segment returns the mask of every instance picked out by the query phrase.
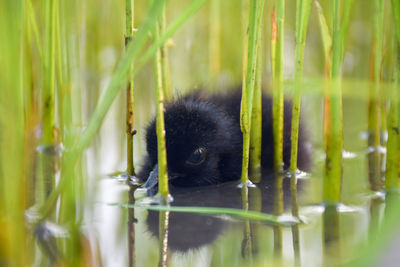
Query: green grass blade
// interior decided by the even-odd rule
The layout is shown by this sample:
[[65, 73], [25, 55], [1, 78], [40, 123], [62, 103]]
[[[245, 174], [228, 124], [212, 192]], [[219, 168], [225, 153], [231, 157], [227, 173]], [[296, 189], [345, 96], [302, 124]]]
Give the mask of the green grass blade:
[[170, 24], [165, 30], [164, 34], [160, 36], [160, 37], [156, 42], [152, 43], [150, 47], [146, 50], [142, 57], [138, 59], [135, 70], [135, 73], [142, 68], [145, 63], [155, 54], [158, 48], [162, 45], [190, 18], [202, 7], [206, 0], [193, 0], [189, 6], [172, 22]]
[[29, 16], [30, 24], [32, 28], [36, 43], [38, 49], [39, 55], [42, 60], [43, 56], [43, 52], [42, 45], [36, 19], [34, 8], [33, 8], [31, 0], [27, 0], [26, 3], [27, 13], [28, 11]]
[[330, 60], [330, 55], [332, 47], [332, 37], [330, 33], [329, 28], [322, 10], [321, 6], [317, 0], [314, 0], [314, 2], [316, 9], [318, 17], [321, 34], [322, 42], [324, 49], [325, 62], [329, 62]]
[[257, 220], [278, 225], [285, 226], [290, 226], [299, 223], [296, 219], [292, 218], [287, 220], [283, 220], [276, 216], [255, 211], [229, 208], [207, 207], [200, 207], [192, 206], [188, 207], [182, 206], [169, 206], [159, 205], [123, 204], [110, 204], [110, 205], [123, 207], [128, 208], [142, 208], [147, 210], [162, 211], [180, 212], [187, 213], [193, 213], [209, 215], [227, 215], [240, 218], [245, 219]]

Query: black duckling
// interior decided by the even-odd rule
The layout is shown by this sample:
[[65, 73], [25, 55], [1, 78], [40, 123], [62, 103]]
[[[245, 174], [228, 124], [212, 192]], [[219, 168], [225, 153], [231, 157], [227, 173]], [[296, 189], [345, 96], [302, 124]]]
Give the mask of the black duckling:
[[[232, 90], [230, 93], [210, 95], [197, 91], [170, 103], [165, 106], [165, 123], [166, 135], [167, 163], [169, 182], [172, 187], [192, 187], [218, 184], [229, 181], [239, 180], [241, 175], [242, 153], [242, 134], [240, 128], [240, 112], [241, 90]], [[262, 157], [261, 161], [263, 173], [273, 172], [273, 157], [274, 153], [272, 123], [272, 99], [263, 94], [262, 101]], [[145, 187], [154, 189], [157, 184], [157, 142], [155, 118], [146, 129], [147, 156], [138, 176], [142, 181], [147, 181]], [[305, 171], [309, 170], [311, 158], [307, 143], [307, 136], [302, 122], [299, 129], [298, 168]], [[285, 168], [289, 167], [290, 161], [291, 104], [286, 101], [284, 116], [284, 134], [283, 155]], [[152, 179], [147, 179], [152, 172]]]

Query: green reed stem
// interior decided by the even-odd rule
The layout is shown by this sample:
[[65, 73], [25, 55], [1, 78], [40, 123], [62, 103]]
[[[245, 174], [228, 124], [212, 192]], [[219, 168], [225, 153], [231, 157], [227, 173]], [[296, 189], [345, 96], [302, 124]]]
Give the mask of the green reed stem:
[[[45, 40], [43, 60], [43, 77], [42, 102], [42, 133], [41, 144], [43, 149], [49, 149], [58, 142], [58, 133], [55, 126], [55, 110], [56, 68], [55, 62], [56, 58], [56, 25], [58, 0], [48, 0], [44, 2], [45, 4]], [[43, 190], [39, 190], [39, 202], [43, 202], [53, 189], [55, 182], [55, 159], [54, 155], [44, 152], [40, 154], [41, 162], [41, 178], [38, 182], [39, 189], [41, 186]]]
[[332, 49], [331, 72], [330, 76], [331, 78], [329, 91], [330, 113], [328, 118], [329, 120], [329, 129], [327, 129], [328, 137], [326, 141], [326, 161], [324, 187], [324, 201], [329, 202], [336, 203], [340, 201], [341, 191], [342, 167], [343, 132], [342, 127], [342, 103], [340, 75], [340, 71], [342, 55], [342, 48], [344, 40], [340, 40], [340, 0], [335, 0], [331, 2], [332, 18]]
[[[262, 64], [263, 60], [262, 45], [262, 40], [260, 40], [257, 45], [258, 45], [257, 49], [258, 53], [257, 60], [256, 79], [254, 89], [253, 106], [251, 114], [251, 120], [250, 143], [250, 165], [252, 180], [253, 182], [257, 183], [261, 181], [261, 159], [262, 137]], [[262, 26], [259, 29], [261, 39]]]
[[[157, 144], [158, 166], [158, 192], [161, 197], [164, 204], [166, 203], [169, 195], [168, 184], [167, 161], [166, 153], [165, 134], [164, 109], [165, 95], [164, 97], [165, 90], [164, 90], [162, 66], [162, 57], [161, 46], [154, 57], [154, 73], [156, 88], [156, 122]], [[159, 39], [160, 29], [156, 25], [154, 33], [155, 40]]]
[[[127, 173], [132, 176], [136, 175], [133, 161], [133, 137], [135, 133], [134, 128], [134, 85], [133, 64], [131, 64], [131, 68], [128, 73], [128, 81], [126, 89], [126, 124], [127, 146]], [[125, 23], [125, 47], [132, 40], [134, 32], [134, 0], [126, 0], [125, 5], [126, 22]]]
[[344, 5], [342, 19], [341, 23], [340, 30], [339, 34], [341, 42], [340, 48], [341, 56], [340, 62], [343, 62], [344, 56], [344, 43], [346, 39], [346, 35], [348, 31], [351, 10], [354, 2], [354, 0], [347, 0], [343, 3]]
[[58, 2], [58, 0], [47, 0], [45, 7], [45, 15], [46, 13], [45, 22], [45, 38], [44, 71], [43, 69], [44, 76], [42, 96], [43, 105], [42, 112], [42, 120], [43, 128], [42, 145], [50, 145], [54, 144], [53, 128], [55, 124], [55, 113], [54, 109], [55, 95], [55, 12], [56, 5]]
[[295, 172], [297, 168], [298, 141], [299, 125], [300, 116], [301, 100], [301, 89], [302, 79], [303, 65], [305, 44], [307, 31], [308, 21], [310, 10], [311, 4], [311, 0], [296, 0], [296, 9], [298, 13], [296, 15], [296, 33], [295, 56], [295, 69], [294, 80], [295, 78], [294, 96], [292, 106], [292, 114], [291, 143], [291, 152], [290, 171]]
[[380, 132], [381, 121], [380, 120], [380, 101], [380, 78], [382, 54], [383, 30], [383, 0], [374, 1], [374, 50], [372, 78], [373, 82], [370, 92], [370, 96], [368, 110], [368, 146], [375, 149], [368, 155], [369, 165], [369, 174], [370, 186], [372, 190], [379, 190], [382, 188], [381, 167], [380, 142], [381, 137]]
[[67, 34], [69, 25], [67, 20], [68, 16], [71, 16], [71, 10], [67, 7], [68, 3], [62, 2], [58, 6], [58, 12], [57, 27], [56, 29], [57, 33], [56, 46], [57, 50], [56, 55], [58, 74], [58, 83], [60, 87], [59, 107], [60, 119], [60, 126], [62, 134], [63, 142], [71, 144], [70, 140], [66, 140], [71, 136], [66, 129], [70, 129], [72, 124], [72, 107], [71, 88], [70, 61], [70, 52], [68, 48], [68, 41]]
[[66, 20], [68, 12], [68, 9], [64, 8], [66, 3], [62, 2], [57, 4], [56, 17], [56, 30], [55, 28], [56, 36], [56, 66], [58, 90], [58, 107], [60, 130], [62, 135], [61, 138], [63, 142], [67, 143], [68, 133], [68, 129], [70, 129], [72, 122], [72, 114], [71, 91], [71, 77], [69, 71], [69, 51], [67, 47], [68, 46], [67, 29], [68, 25]]
[[285, 5], [285, 0], [277, 0], [276, 14], [273, 12], [271, 53], [273, 76], [273, 125], [274, 147], [274, 168], [277, 172], [281, 172], [283, 169], [283, 126], [284, 98], [283, 75], [283, 71], [284, 35]]
[[[68, 66], [65, 61], [67, 57], [65, 46], [67, 43], [65, 37], [62, 41], [62, 32], [65, 28], [64, 16], [61, 18], [60, 10], [64, 11], [63, 7], [60, 8], [60, 3], [56, 2], [55, 5], [55, 51], [56, 71], [58, 82], [58, 89], [57, 93], [58, 99], [58, 109], [60, 128], [62, 134], [64, 145], [69, 146], [71, 143], [71, 134], [68, 130], [70, 129], [72, 122], [71, 114], [66, 112], [71, 112], [70, 94], [68, 86], [66, 83], [69, 82], [68, 77]], [[75, 175], [66, 176], [66, 172], [63, 168], [61, 171], [61, 175], [67, 182], [66, 190], [63, 193], [60, 199], [60, 207], [58, 212], [57, 221], [59, 223], [77, 222], [78, 215], [76, 211], [79, 209], [76, 207], [77, 199], [81, 199], [76, 189], [81, 176], [74, 174]], [[73, 242], [76, 242], [77, 236], [72, 234], [69, 239]], [[70, 249], [70, 246], [66, 246], [66, 249]]]
[[60, 6], [57, 2], [55, 9], [56, 16], [55, 23], [55, 63], [56, 61], [55, 69], [57, 82], [59, 86], [57, 94], [58, 98], [57, 100], [58, 102], [59, 124], [60, 131], [62, 136], [64, 136], [64, 116], [65, 118], [64, 109], [64, 103], [63, 98], [65, 94], [65, 90], [64, 81], [65, 80], [64, 73], [65, 71], [63, 67], [63, 60], [61, 44], [61, 33], [60, 10]]
[[397, 37], [397, 41], [400, 42], [400, 2], [395, 0], [391, 0], [391, 2], [393, 17], [394, 22], [396, 37]]
[[[298, 141], [301, 101], [301, 94], [302, 78], [304, 54], [305, 45], [308, 21], [311, 5], [311, 0], [296, 0], [296, 33], [295, 56], [295, 70], [294, 79], [295, 83], [294, 90], [294, 95], [292, 105], [292, 114], [291, 137], [291, 156], [290, 163], [291, 179], [290, 183], [292, 204], [291, 207], [293, 216], [298, 217], [299, 215], [298, 209], [297, 186], [296, 172], [297, 168]], [[293, 226], [292, 229], [293, 247], [295, 255], [295, 262], [298, 264], [300, 260], [300, 248], [299, 231], [298, 226]]]
[[[399, 165], [399, 157], [398, 153], [399, 141], [399, 110], [398, 95], [397, 88], [393, 88], [392, 97], [390, 102], [389, 117], [388, 119], [389, 121], [388, 133], [387, 150], [386, 168], [385, 175], [385, 186], [386, 190], [390, 190], [395, 189], [399, 187], [399, 177], [398, 173]], [[400, 83], [396, 83], [397, 87]], [[397, 75], [400, 76], [400, 74]]]
[[323, 121], [323, 134], [325, 145], [329, 142], [331, 133], [329, 132], [331, 128], [330, 113], [330, 98], [329, 94], [330, 86], [331, 68], [331, 64], [332, 58], [331, 59], [332, 45], [332, 37], [327, 23], [323, 13], [322, 8], [317, 0], [314, 1], [319, 21], [322, 42], [324, 53], [324, 61], [325, 59], [324, 68], [324, 73], [325, 79], [324, 88]]
[[43, 53], [42, 44], [40, 38], [39, 30], [38, 29], [37, 22], [33, 6], [32, 5], [32, 1], [30, 0], [26, 0], [25, 3], [26, 3], [26, 7], [29, 18], [29, 24], [32, 28], [36, 43], [38, 50], [39, 55], [42, 60], [43, 57]]
[[264, 0], [250, 0], [248, 39], [247, 54], [248, 62], [247, 60], [246, 81], [246, 87], [242, 89], [241, 112], [240, 122], [243, 135], [243, 151], [242, 172], [241, 181], [242, 185], [246, 185], [249, 181], [248, 174], [249, 160], [250, 140], [251, 118], [252, 109], [254, 92], [254, 88], [256, 77], [257, 53], [257, 44], [260, 40], [260, 33], [259, 29], [261, 25], [264, 4]]
[[[24, 7], [23, 1], [1, 1], [0, 6], [0, 55], [1, 60], [0, 69], [1, 76], [0, 83], [0, 129], [1, 127], [0, 140], [2, 146], [0, 153], [0, 257], [0, 262], [6, 266], [28, 266], [28, 256], [29, 252], [24, 250], [29, 247], [25, 246], [26, 236], [26, 229], [24, 221], [24, 205], [26, 185], [24, 184], [23, 171], [24, 131], [24, 84], [25, 60], [23, 57], [23, 37], [25, 33], [24, 21], [26, 14]], [[23, 248], [25, 257], [21, 257], [21, 249]]]
[[400, 2], [392, 0], [392, 6], [393, 18], [394, 22], [395, 36], [393, 43], [393, 54], [396, 59], [395, 64], [395, 69], [394, 74], [395, 78], [395, 82], [392, 88], [392, 93], [390, 103], [390, 107], [388, 119], [389, 123], [388, 131], [387, 152], [386, 166], [385, 181], [385, 186], [386, 190], [392, 190], [399, 187], [400, 183], [398, 174], [400, 157], [399, 156], [399, 141], [400, 136], [399, 131], [399, 94], [398, 90], [400, 83], [400, 60], [399, 56], [400, 48]]
[[[160, 48], [161, 73], [162, 75], [162, 87], [164, 92], [165, 100], [167, 101], [171, 101], [172, 97], [171, 85], [169, 57], [168, 54], [168, 46], [165, 42]], [[165, 33], [166, 29], [166, 8], [164, 8], [159, 23], [159, 30], [160, 34], [158, 35], [162, 35]]]
[[[241, 109], [241, 113], [242, 115], [242, 110], [247, 111], [247, 100], [244, 98], [247, 97], [246, 90], [247, 83], [246, 78], [247, 73], [248, 57], [248, 41], [249, 39], [247, 38], [248, 34], [248, 25], [247, 21], [249, 20], [249, 1], [245, 0], [241, 0], [241, 15], [242, 27], [243, 47], [243, 51], [242, 66], [243, 64], [242, 73], [242, 86]], [[249, 145], [244, 138], [243, 148], [244, 148]], [[241, 127], [242, 129], [242, 116], [241, 118]], [[242, 172], [243, 173], [243, 169]]]

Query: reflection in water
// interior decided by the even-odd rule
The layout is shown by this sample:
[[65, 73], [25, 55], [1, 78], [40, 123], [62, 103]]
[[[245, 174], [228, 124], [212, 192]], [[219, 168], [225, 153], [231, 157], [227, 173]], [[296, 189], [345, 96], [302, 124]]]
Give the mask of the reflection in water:
[[[174, 251], [186, 252], [191, 249], [196, 249], [204, 245], [212, 243], [222, 232], [226, 223], [218, 218], [211, 216], [192, 213], [169, 212], [168, 243], [168, 248]], [[150, 231], [155, 237], [159, 237], [159, 214], [164, 212], [152, 211], [148, 211], [148, 216], [146, 222]]]
[[325, 264], [329, 263], [333, 258], [326, 255], [334, 255], [340, 258], [340, 246], [339, 242], [340, 232], [340, 214], [337, 209], [337, 204], [326, 204], [325, 209], [323, 214], [324, 236], [324, 243], [323, 241], [324, 246]]
[[158, 235], [159, 241], [159, 262], [158, 266], [161, 267], [166, 267], [168, 264], [168, 243], [169, 223], [169, 216], [170, 212], [168, 211], [162, 211], [160, 212], [159, 225], [159, 237]]
[[[274, 199], [274, 203], [273, 214], [276, 216], [281, 216], [284, 210], [283, 201], [283, 176], [277, 176], [275, 182], [275, 189], [273, 193]], [[282, 254], [282, 230], [281, 226], [277, 225], [273, 225], [274, 237], [274, 256], [278, 258], [281, 258]]]
[[[196, 188], [178, 188], [170, 187], [174, 198], [173, 206], [192, 206], [233, 208], [240, 209], [248, 207], [248, 209], [267, 213], [273, 213], [276, 187], [275, 178], [272, 176], [266, 176], [256, 188], [249, 188], [243, 199], [243, 194], [242, 189], [238, 188], [236, 182], [222, 184], [215, 186]], [[186, 252], [213, 243], [224, 231], [228, 226], [228, 221], [220, 217], [208, 215], [191, 213], [169, 212], [168, 225], [168, 248], [172, 251]], [[261, 222], [251, 222], [247, 220], [245, 223], [245, 231], [242, 249], [245, 255], [250, 251], [253, 253], [259, 250], [256, 243], [257, 229]], [[160, 224], [160, 212], [149, 210], [146, 222], [149, 231], [156, 237], [161, 237], [159, 228]], [[280, 179], [279, 188], [283, 190], [279, 199], [282, 212], [284, 207], [290, 205], [290, 183], [289, 179]]]
[[[135, 209], [129, 209], [128, 212], [128, 234], [129, 262], [129, 266], [132, 267], [136, 266], [136, 262], [135, 243], [135, 222], [136, 224], [137, 220], [135, 217]], [[128, 195], [129, 193], [129, 204], [135, 204], [134, 191], [135, 193], [136, 188], [135, 186], [131, 186], [130, 185]]]
[[[290, 172], [290, 180], [291, 202], [291, 206], [292, 216], [299, 219], [299, 206], [297, 192], [297, 174], [296, 172], [292, 172], [291, 174]], [[294, 262], [295, 266], [300, 266], [301, 259], [300, 256], [300, 240], [299, 231], [299, 227], [297, 224], [292, 226], [292, 236], [293, 244], [294, 258]]]

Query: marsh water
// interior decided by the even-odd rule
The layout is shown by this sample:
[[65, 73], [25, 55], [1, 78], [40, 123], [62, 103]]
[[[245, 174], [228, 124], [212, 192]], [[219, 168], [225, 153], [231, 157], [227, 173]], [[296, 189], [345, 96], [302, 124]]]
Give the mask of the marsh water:
[[[322, 98], [320, 93], [313, 92], [304, 96], [302, 102], [303, 113], [310, 137], [313, 154], [312, 172], [299, 175], [297, 181], [300, 222], [291, 215], [291, 203], [290, 178], [284, 175], [264, 174], [255, 188], [249, 188], [247, 192], [237, 186], [237, 182], [198, 188], [171, 188], [174, 199], [170, 211], [161, 211], [149, 204], [151, 200], [142, 189], [130, 186], [125, 178], [115, 173], [125, 169], [124, 135], [116, 129], [123, 125], [123, 116], [119, 108], [121, 99], [114, 104], [112, 111], [107, 117], [95, 143], [85, 154], [82, 167], [86, 176], [88, 187], [85, 191], [86, 206], [82, 226], [83, 232], [91, 244], [93, 261], [104, 266], [155, 266], [159, 264], [174, 266], [239, 266], [248, 265], [265, 266], [280, 265], [313, 266], [334, 265], [348, 262], [354, 258], [359, 248], [368, 242], [370, 230], [380, 223], [384, 209], [384, 194], [370, 191], [368, 180], [368, 155], [370, 151], [367, 144], [367, 98], [351, 95], [345, 96], [343, 101], [344, 145], [342, 203], [338, 208], [338, 216], [330, 217], [329, 223], [324, 225], [324, 210], [322, 192], [325, 157], [322, 138]], [[139, 169], [144, 152], [143, 130], [153, 111], [147, 107], [138, 113], [138, 133], [135, 144], [135, 163]], [[281, 224], [272, 223], [264, 218], [250, 218], [231, 211], [247, 210], [265, 214], [276, 215]], [[225, 208], [209, 214], [201, 208]], [[184, 210], [173, 211], [173, 207], [188, 207]]]

